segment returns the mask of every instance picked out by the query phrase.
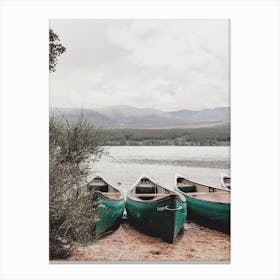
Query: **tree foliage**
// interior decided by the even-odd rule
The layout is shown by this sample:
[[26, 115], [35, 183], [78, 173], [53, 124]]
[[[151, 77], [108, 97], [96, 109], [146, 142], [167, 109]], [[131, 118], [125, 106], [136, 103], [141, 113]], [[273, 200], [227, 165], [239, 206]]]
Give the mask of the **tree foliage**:
[[58, 57], [62, 55], [66, 50], [66, 49], [60, 42], [60, 40], [57, 34], [50, 28], [49, 29], [49, 71], [51, 72], [55, 72], [55, 68], [58, 60]]

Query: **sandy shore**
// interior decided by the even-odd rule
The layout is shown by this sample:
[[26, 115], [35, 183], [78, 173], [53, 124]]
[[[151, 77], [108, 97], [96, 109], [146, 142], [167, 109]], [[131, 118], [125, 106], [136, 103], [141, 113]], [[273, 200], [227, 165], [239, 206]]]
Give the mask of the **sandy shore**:
[[212, 261], [230, 261], [230, 236], [224, 233], [203, 227], [193, 223], [185, 223], [184, 229], [173, 244], [169, 244], [156, 237], [149, 236], [140, 232], [125, 222], [124, 221], [117, 230], [94, 243], [87, 245], [75, 245], [72, 256], [67, 260], [72, 261], [150, 261], [154, 260], [161, 261]]

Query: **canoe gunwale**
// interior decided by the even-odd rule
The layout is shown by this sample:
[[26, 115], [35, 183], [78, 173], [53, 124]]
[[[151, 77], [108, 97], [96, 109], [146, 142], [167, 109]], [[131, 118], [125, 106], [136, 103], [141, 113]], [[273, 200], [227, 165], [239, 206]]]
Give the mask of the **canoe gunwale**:
[[115, 202], [124, 200], [124, 197], [122, 193], [120, 193], [121, 197], [119, 198], [113, 199], [115, 198], [110, 198], [105, 195], [106, 193], [105, 191], [104, 193], [99, 191], [95, 191], [95, 193], [96, 193], [107, 201], [110, 201]]

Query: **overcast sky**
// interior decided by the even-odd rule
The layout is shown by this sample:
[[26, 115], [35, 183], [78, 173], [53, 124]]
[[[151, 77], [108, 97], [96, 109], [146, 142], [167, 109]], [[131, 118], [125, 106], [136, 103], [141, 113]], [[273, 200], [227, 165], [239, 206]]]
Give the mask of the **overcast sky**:
[[59, 36], [62, 43], [67, 49], [65, 53], [59, 59], [56, 72], [50, 74], [50, 106], [55, 107], [68, 107], [91, 108], [120, 105], [129, 105], [141, 108], [154, 108], [166, 111], [185, 109], [199, 109], [229, 106], [229, 21], [221, 19], [215, 20], [104, 20], [72, 20], [50, 20], [50, 26]]

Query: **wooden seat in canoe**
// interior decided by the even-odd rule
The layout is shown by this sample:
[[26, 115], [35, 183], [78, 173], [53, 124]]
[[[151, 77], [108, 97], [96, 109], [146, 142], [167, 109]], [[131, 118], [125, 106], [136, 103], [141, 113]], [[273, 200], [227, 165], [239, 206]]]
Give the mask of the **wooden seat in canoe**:
[[203, 193], [193, 193], [189, 194], [189, 196], [195, 198], [204, 200], [209, 201], [225, 203], [230, 203], [230, 193], [228, 192], [205, 192]]
[[98, 191], [95, 193], [100, 193], [101, 195], [110, 199], [110, 198], [113, 199], [119, 199], [117, 198], [121, 197], [121, 193], [119, 192], [104, 192]]
[[163, 194], [165, 193], [160, 194], [156, 194], [150, 193], [152, 194], [130, 194], [130, 196], [137, 197], [156, 197], [160, 196], [161, 197], [165, 197], [170, 195], [172, 194]]

